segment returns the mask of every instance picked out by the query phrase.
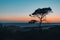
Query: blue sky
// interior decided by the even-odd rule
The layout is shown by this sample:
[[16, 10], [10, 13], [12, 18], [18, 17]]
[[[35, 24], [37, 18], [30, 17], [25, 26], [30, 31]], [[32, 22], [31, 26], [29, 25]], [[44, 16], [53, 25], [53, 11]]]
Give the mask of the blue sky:
[[53, 17], [58, 17], [56, 18], [60, 17], [60, 7], [59, 3], [60, 5], [60, 0], [0, 0], [0, 15], [1, 17], [0, 18], [8, 16], [7, 17], [13, 16], [12, 17], [18, 16], [21, 17], [25, 16], [23, 17], [28, 17], [28, 15], [32, 13], [38, 8], [51, 7], [53, 12], [54, 13], [49, 14], [48, 17], [49, 15]]

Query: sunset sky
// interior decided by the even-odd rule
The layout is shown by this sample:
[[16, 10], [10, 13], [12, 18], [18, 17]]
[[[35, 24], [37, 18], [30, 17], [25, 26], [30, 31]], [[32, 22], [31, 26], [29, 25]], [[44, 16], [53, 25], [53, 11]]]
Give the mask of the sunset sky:
[[28, 22], [28, 21], [33, 19], [38, 20], [40, 20], [38, 18], [34, 18], [29, 16], [29, 14], [33, 13], [37, 8], [51, 7], [53, 12], [54, 13], [49, 13], [46, 17], [47, 21], [50, 22], [60, 22], [60, 0], [0, 0], [0, 21], [9, 21], [14, 22], [12, 21], [19, 22]]

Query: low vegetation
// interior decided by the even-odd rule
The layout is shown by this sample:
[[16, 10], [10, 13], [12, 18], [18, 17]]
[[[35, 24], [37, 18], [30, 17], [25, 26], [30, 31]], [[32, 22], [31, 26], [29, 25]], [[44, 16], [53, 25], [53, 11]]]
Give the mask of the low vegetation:
[[34, 29], [34, 27], [31, 27], [31, 30], [27, 31], [21, 31], [21, 28], [17, 26], [8, 26], [10, 27], [5, 26], [3, 27], [1, 23], [0, 25], [0, 40], [60, 40], [60, 26], [56, 25], [55, 26], [55, 27], [43, 30], [39, 29]]

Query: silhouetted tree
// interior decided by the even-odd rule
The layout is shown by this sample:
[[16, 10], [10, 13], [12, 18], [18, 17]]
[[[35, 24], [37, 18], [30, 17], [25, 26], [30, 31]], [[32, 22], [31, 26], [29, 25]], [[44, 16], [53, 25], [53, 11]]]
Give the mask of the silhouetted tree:
[[37, 17], [40, 19], [40, 25], [39, 25], [40, 27], [44, 17], [50, 12], [52, 12], [52, 9], [49, 7], [45, 8], [39, 8], [35, 10], [36, 11], [31, 14], [28, 16]]
[[36, 23], [38, 21], [34, 20], [30, 20], [32, 21], [29, 21], [29, 23]]

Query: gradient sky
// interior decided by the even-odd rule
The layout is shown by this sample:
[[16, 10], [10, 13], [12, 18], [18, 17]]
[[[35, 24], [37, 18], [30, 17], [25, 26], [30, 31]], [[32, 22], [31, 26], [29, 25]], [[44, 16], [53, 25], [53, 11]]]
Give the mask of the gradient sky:
[[47, 21], [50, 22], [60, 22], [60, 0], [0, 0], [0, 21], [14, 21], [27, 22], [32, 19], [35, 19], [40, 20], [37, 18], [33, 18], [29, 17], [29, 14], [33, 13], [37, 8], [51, 7], [53, 12], [54, 13], [49, 13], [47, 16]]

